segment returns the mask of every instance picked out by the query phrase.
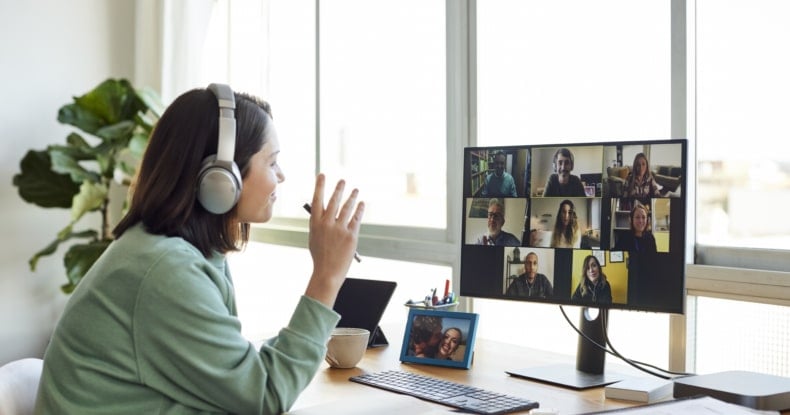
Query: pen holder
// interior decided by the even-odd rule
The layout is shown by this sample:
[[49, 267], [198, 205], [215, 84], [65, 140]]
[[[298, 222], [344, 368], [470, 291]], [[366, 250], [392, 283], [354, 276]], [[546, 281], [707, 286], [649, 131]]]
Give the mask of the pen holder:
[[404, 305], [411, 308], [431, 309], [435, 310], [446, 309], [450, 309], [458, 305], [460, 303], [457, 301], [451, 303], [432, 305], [433, 304], [428, 304], [424, 301], [416, 302], [410, 302], [405, 303]]

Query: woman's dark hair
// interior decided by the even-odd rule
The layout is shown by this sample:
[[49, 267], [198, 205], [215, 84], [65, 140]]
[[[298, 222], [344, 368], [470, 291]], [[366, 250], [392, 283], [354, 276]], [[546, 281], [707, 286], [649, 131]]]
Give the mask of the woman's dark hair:
[[[156, 234], [181, 237], [195, 246], [206, 258], [214, 251], [225, 253], [238, 250], [249, 240], [249, 224], [237, 221], [237, 205], [226, 214], [216, 215], [209, 212], [197, 201], [197, 179], [203, 160], [217, 152], [219, 111], [216, 96], [208, 89], [194, 89], [179, 96], [166, 110], [155, 126], [130, 191], [131, 201], [129, 210], [113, 231], [115, 238], [120, 237], [125, 231], [141, 222], [147, 231]], [[268, 138], [266, 133], [271, 121], [271, 111], [268, 103], [255, 97], [241, 93], [235, 93], [236, 138], [234, 159], [243, 177], [248, 174], [250, 158], [260, 151]]]
[[428, 342], [436, 332], [441, 332], [442, 326], [442, 321], [440, 317], [432, 316], [418, 316], [414, 318], [410, 332], [410, 339], [412, 343]]

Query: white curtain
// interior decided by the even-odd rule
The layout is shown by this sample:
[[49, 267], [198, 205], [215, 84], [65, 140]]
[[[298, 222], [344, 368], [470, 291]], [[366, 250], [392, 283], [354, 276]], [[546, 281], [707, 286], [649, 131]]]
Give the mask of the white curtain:
[[216, 0], [137, 0], [136, 5], [135, 46], [135, 65], [134, 80], [135, 84], [148, 86], [160, 92], [163, 101], [166, 105], [179, 95], [189, 89], [203, 86], [201, 71], [203, 60], [204, 46], [212, 13]]

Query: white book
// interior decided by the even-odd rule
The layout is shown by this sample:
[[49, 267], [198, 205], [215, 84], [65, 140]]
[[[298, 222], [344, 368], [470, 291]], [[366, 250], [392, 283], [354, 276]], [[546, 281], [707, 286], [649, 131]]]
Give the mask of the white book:
[[605, 398], [626, 400], [638, 402], [649, 403], [659, 401], [672, 395], [673, 387], [673, 383], [668, 380], [655, 377], [639, 377], [635, 378], [629, 378], [605, 387]]

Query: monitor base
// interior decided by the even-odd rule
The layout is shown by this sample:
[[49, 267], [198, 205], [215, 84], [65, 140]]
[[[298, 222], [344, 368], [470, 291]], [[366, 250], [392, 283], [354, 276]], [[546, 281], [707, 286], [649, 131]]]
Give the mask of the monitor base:
[[505, 372], [513, 376], [542, 382], [578, 390], [604, 386], [623, 380], [624, 376], [614, 373], [593, 374], [577, 370], [575, 366], [571, 364], [559, 364], [547, 366], [532, 367], [515, 370], [509, 370]]

